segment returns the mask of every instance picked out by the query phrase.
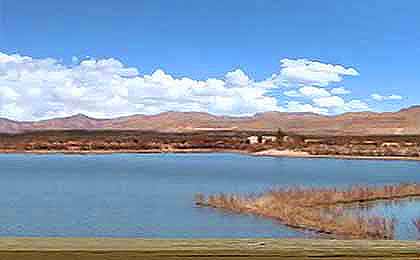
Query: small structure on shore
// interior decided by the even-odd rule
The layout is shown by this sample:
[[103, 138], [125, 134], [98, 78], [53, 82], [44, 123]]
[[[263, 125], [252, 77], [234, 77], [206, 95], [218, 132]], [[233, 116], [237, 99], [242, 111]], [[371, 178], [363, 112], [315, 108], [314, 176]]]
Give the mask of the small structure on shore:
[[396, 142], [385, 142], [380, 146], [384, 147], [389, 148], [400, 148], [400, 144]]
[[320, 144], [324, 143], [324, 140], [320, 139], [306, 139], [303, 141], [307, 144]]
[[249, 136], [247, 139], [247, 143], [250, 144], [260, 144], [273, 143], [277, 142], [278, 139], [277, 136], [271, 136], [267, 135], [265, 136]]
[[259, 142], [259, 137], [257, 136], [249, 136], [247, 139], [247, 143], [252, 144], [258, 144]]
[[261, 143], [265, 144], [266, 143], [275, 143], [277, 141], [277, 137], [275, 136], [262, 136], [261, 141]]

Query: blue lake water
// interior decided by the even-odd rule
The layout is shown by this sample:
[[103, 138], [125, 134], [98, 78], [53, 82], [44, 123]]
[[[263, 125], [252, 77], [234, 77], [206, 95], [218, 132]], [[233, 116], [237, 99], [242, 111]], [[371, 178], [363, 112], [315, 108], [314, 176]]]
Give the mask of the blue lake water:
[[[93, 236], [167, 238], [250, 237], [298, 237], [308, 235], [261, 218], [224, 213], [216, 210], [195, 207], [193, 202], [194, 194], [198, 192], [209, 194], [221, 192], [243, 193], [258, 192], [274, 186], [291, 185], [320, 186], [346, 186], [356, 184], [384, 184], [406, 182], [420, 182], [420, 162], [282, 158], [256, 157], [232, 154], [149, 154], [77, 155], [26, 155], [2, 154], [0, 158], [0, 236], [47, 236], [88, 237]], [[385, 211], [389, 214], [400, 214], [405, 222], [409, 223], [411, 218], [420, 215], [420, 203], [410, 202], [394, 208], [379, 205], [375, 210]], [[404, 231], [406, 227], [398, 228], [398, 239], [413, 239], [414, 233]]]

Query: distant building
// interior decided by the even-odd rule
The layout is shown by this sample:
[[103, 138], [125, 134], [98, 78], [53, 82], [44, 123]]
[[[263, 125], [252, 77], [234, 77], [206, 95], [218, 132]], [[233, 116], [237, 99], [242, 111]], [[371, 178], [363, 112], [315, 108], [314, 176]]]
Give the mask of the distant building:
[[389, 148], [393, 147], [396, 148], [400, 148], [400, 144], [395, 142], [385, 142], [380, 146], [385, 147], [389, 147]]
[[273, 143], [277, 141], [277, 137], [275, 136], [262, 136], [261, 141], [263, 143]]
[[257, 136], [250, 136], [247, 138], [247, 142], [250, 144], [258, 144], [259, 142], [259, 137]]
[[324, 142], [324, 140], [320, 139], [306, 139], [303, 141], [307, 144], [320, 144]]

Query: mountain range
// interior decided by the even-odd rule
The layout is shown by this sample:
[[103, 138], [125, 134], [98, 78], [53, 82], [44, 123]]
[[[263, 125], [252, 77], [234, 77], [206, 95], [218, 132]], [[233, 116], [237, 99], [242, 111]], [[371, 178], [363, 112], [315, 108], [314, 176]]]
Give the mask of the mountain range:
[[57, 118], [39, 121], [23, 122], [0, 118], [0, 133], [7, 133], [11, 134], [29, 131], [58, 130], [143, 130], [171, 132], [182, 132], [206, 130], [275, 130], [280, 129], [284, 131], [300, 134], [325, 135], [420, 135], [420, 106], [415, 106], [395, 112], [355, 112], [332, 116], [321, 115], [312, 113], [300, 113], [268, 112], [255, 114], [254, 116], [240, 117], [218, 116], [200, 112], [166, 112], [155, 115], [135, 115], [110, 119], [100, 119], [92, 118], [82, 114], [61, 118]]

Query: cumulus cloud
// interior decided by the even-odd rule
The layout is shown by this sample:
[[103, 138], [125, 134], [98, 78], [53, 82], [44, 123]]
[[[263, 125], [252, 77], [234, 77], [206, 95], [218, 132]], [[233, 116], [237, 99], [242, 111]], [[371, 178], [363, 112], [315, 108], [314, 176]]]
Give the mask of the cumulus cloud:
[[360, 100], [351, 100], [347, 102], [342, 98], [338, 96], [331, 96], [327, 97], [324, 97], [316, 98], [312, 101], [319, 107], [332, 109], [333, 113], [338, 113], [352, 111], [366, 111], [370, 109], [367, 103], [364, 102]]
[[297, 90], [289, 90], [284, 92], [284, 95], [290, 97], [297, 97], [312, 98], [327, 97], [332, 95], [329, 92], [323, 88], [316, 87], [312, 86], [306, 86], [302, 87]]
[[373, 100], [380, 101], [396, 100], [400, 100], [404, 98], [403, 97], [399, 95], [394, 95], [396, 94], [386, 96], [375, 93], [376, 94], [372, 94], [371, 97]]
[[329, 113], [328, 109], [324, 108], [317, 107], [310, 104], [306, 104], [296, 101], [291, 101], [287, 102], [287, 111], [292, 112], [309, 112], [319, 114], [327, 114]]
[[311, 98], [328, 97], [332, 95], [326, 90], [325, 89], [311, 86], [305, 86], [301, 88], [300, 87], [299, 91], [303, 96]]
[[331, 89], [331, 94], [336, 95], [346, 95], [351, 93], [351, 91], [343, 87], [339, 87]]
[[287, 90], [289, 91], [284, 91], [283, 94], [284, 95], [288, 97], [302, 97], [302, 95], [299, 91], [293, 90]]
[[[0, 117], [22, 120], [42, 119], [60, 116], [67, 116], [80, 113], [95, 117], [112, 117], [136, 114], [154, 114], [167, 111], [196, 111], [227, 115], [251, 115], [255, 113], [269, 111], [311, 112], [326, 114], [335, 111], [339, 108], [343, 110], [364, 107], [364, 103], [353, 100], [349, 102], [335, 95], [344, 94], [345, 88], [332, 89], [331, 93], [323, 87], [342, 81], [344, 76], [357, 76], [358, 72], [353, 68], [302, 59], [282, 59], [279, 73], [260, 81], [250, 78], [244, 71], [237, 69], [226, 73], [223, 77], [198, 80], [186, 77], [177, 78], [160, 69], [150, 74], [141, 75], [137, 68], [128, 67], [116, 59], [95, 59], [91, 58], [81, 59], [73, 57], [70, 66], [52, 58], [34, 58], [17, 54], [9, 55], [0, 52]], [[284, 92], [285, 96], [310, 99], [313, 104], [308, 104], [295, 101], [287, 101], [284, 108], [280, 104], [282, 100], [271, 95], [273, 90], [280, 89], [286, 86], [293, 86], [298, 88]]]
[[239, 69], [237, 69], [234, 71], [226, 73], [225, 77], [227, 85], [232, 86], [247, 86], [251, 84], [252, 82], [250, 78], [241, 70]]
[[328, 97], [322, 97], [316, 98], [313, 100], [316, 105], [320, 107], [332, 108], [333, 107], [343, 107], [345, 104], [345, 102], [343, 98], [336, 96], [330, 96]]
[[281, 59], [281, 73], [277, 76], [277, 80], [281, 82], [285, 85], [305, 85], [322, 86], [326, 86], [332, 83], [342, 82], [344, 76], [357, 76], [360, 74], [353, 68], [346, 68], [340, 65], [327, 64], [316, 61], [312, 61], [305, 59], [299, 59], [295, 60], [289, 59]]
[[124, 66], [121, 62], [115, 59], [91, 59], [79, 61], [73, 58], [72, 65], [68, 66], [50, 58], [39, 59], [18, 55], [9, 55], [0, 53], [0, 117], [5, 117], [22, 120], [28, 120], [64, 116], [81, 113], [97, 117], [112, 117], [138, 113], [152, 114], [171, 110], [182, 111], [201, 111], [217, 114], [240, 115], [249, 115], [258, 112], [283, 110], [278, 104], [277, 99], [266, 94], [270, 87], [270, 82], [256, 82], [252, 80], [241, 70], [230, 71], [221, 79], [194, 80], [189, 78], [175, 78], [162, 70], [158, 70], [149, 75], [140, 75], [137, 69]]
[[352, 100], [348, 102], [347, 102], [342, 109], [345, 111], [366, 111], [370, 110], [370, 109], [367, 103], [364, 102], [359, 100]]

